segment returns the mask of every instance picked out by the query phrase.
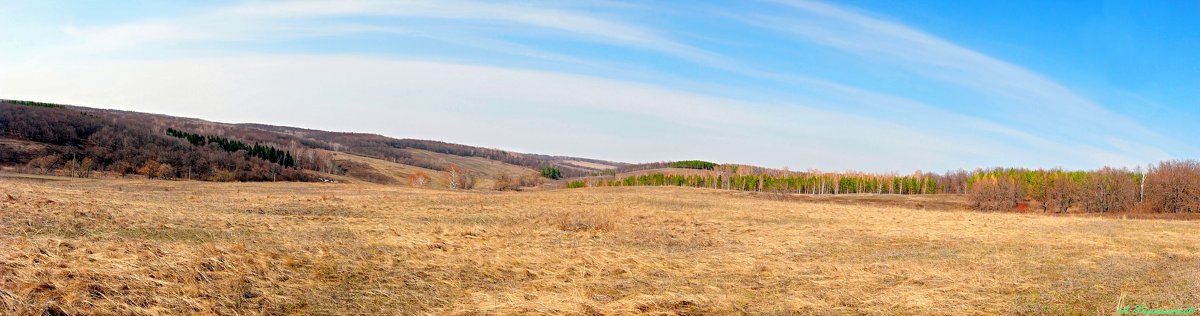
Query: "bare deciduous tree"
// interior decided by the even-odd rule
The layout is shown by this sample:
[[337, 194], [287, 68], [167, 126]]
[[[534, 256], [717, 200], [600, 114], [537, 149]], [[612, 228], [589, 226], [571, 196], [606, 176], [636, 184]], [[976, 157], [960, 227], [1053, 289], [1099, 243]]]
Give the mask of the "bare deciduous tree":
[[447, 163], [443, 168], [447, 179], [448, 187], [452, 189], [472, 189], [474, 186], [475, 179], [459, 166], [452, 163]]
[[1021, 188], [1014, 180], [1008, 177], [986, 177], [978, 180], [970, 186], [968, 191], [969, 197], [975, 209], [987, 211], [1009, 211], [1014, 209], [1022, 199], [1023, 195]]
[[1044, 210], [1051, 211], [1058, 213], [1065, 213], [1080, 200], [1081, 187], [1070, 175], [1060, 171], [1054, 171], [1047, 174], [1043, 196], [1039, 200], [1042, 202]]
[[154, 178], [157, 176], [160, 165], [160, 163], [155, 160], [151, 159], [144, 162], [142, 166], [137, 171], [137, 173], [145, 176], [148, 178]]
[[61, 156], [57, 155], [47, 155], [31, 160], [27, 165], [29, 168], [38, 173], [45, 174], [49, 174], [55, 167], [61, 159]]
[[1084, 192], [1083, 207], [1087, 212], [1101, 212], [1130, 211], [1135, 206], [1137, 199], [1137, 186], [1134, 180], [1134, 175], [1126, 169], [1105, 168], [1088, 174], [1083, 191]]
[[1152, 168], [1147, 176], [1145, 192], [1145, 205], [1149, 210], [1157, 212], [1200, 212], [1200, 162], [1194, 161], [1165, 161]]

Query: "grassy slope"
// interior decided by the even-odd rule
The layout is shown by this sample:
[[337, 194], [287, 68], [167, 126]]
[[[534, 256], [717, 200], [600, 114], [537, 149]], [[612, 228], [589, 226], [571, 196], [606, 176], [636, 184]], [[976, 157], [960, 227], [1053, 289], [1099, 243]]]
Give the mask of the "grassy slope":
[[416, 149], [405, 149], [415, 157], [418, 157], [432, 161], [444, 161], [453, 163], [473, 172], [476, 172], [489, 177], [503, 174], [514, 175], [522, 175], [538, 172], [529, 168], [508, 164], [493, 160], [477, 157], [467, 157], [438, 153]]
[[866, 206], [834, 201], [776, 201], [763, 195], [684, 188], [601, 188], [511, 193], [433, 191], [374, 185], [294, 183], [213, 183], [129, 180], [79, 180], [43, 182], [0, 177], [0, 310], [0, 314], [31, 314], [54, 310], [75, 314], [259, 314], [270, 313], [345, 314], [482, 313], [486, 314], [651, 313], [767, 314], [780, 313], [893, 314], [1112, 313], [1119, 304], [1143, 304], [1156, 307], [1185, 307], [1200, 301], [1200, 222], [1063, 217], [920, 210], [890, 206]]
[[[440, 171], [423, 168], [367, 157], [339, 152], [335, 152], [333, 155], [333, 161], [341, 161], [345, 160], [365, 164], [369, 170], [364, 171], [356, 170], [352, 170], [345, 176], [349, 178], [362, 180], [367, 182], [402, 185], [406, 186], [409, 185], [408, 176], [418, 172], [423, 172], [431, 177], [431, 181], [427, 186], [433, 188], [447, 188], [446, 180]], [[386, 178], [384, 179], [366, 179], [360, 174], [373, 174]]]
[[[257, 124], [236, 124], [213, 122], [198, 119], [146, 113], [69, 106], [61, 111], [77, 114], [84, 112], [92, 114], [86, 119], [76, 116], [46, 120], [50, 125], [68, 129], [89, 122], [99, 125], [127, 125], [131, 122], [148, 123], [147, 129], [135, 129], [134, 132], [159, 137], [167, 137], [162, 130], [169, 127], [205, 135], [220, 135], [248, 143], [260, 142], [298, 153], [297, 147], [311, 146], [330, 148], [311, 144], [339, 144], [338, 148], [383, 148], [406, 151], [423, 162], [438, 164], [445, 162], [455, 163], [478, 177], [478, 188], [492, 188], [494, 176], [503, 174], [512, 176], [534, 174], [538, 172], [530, 168], [480, 157], [467, 157], [416, 149], [421, 147], [398, 149], [396, 143], [431, 146], [448, 150], [443, 152], [461, 152], [465, 151], [494, 152], [498, 150], [432, 141], [390, 138], [378, 135], [318, 131], [300, 128]], [[418, 170], [424, 171], [435, 178], [434, 186], [445, 187], [443, 175], [423, 168], [365, 157], [390, 157], [385, 153], [373, 153], [369, 150], [350, 150], [341, 154], [343, 158], [367, 163], [371, 169], [360, 177], [353, 175], [344, 178], [332, 175], [321, 175], [325, 178], [368, 180], [372, 182], [407, 185], [407, 175]], [[610, 167], [621, 163], [579, 158], [510, 153], [522, 157], [537, 157], [534, 162], [522, 163], [527, 165], [550, 164], [564, 165], [559, 168], [587, 171], [597, 167]], [[0, 135], [0, 150], [11, 150], [17, 152], [29, 152], [36, 156], [44, 155], [43, 149], [66, 147], [11, 138], [11, 135]], [[0, 107], [12, 107], [23, 109], [28, 107], [0, 102]], [[84, 148], [93, 143], [83, 140]], [[105, 119], [93, 122], [98, 116]], [[366, 179], [378, 176], [382, 179]]]
[[[508, 164], [493, 160], [477, 157], [466, 157], [439, 153], [416, 149], [405, 149], [415, 157], [432, 161], [442, 161], [452, 163], [458, 165], [477, 177], [476, 189], [489, 189], [493, 187], [495, 177], [500, 175], [519, 176], [532, 174], [536, 174], [539, 172], [529, 168]], [[440, 177], [443, 175], [439, 172], [435, 177]]]
[[[334, 154], [334, 161], [347, 160], [365, 165], [366, 170], [352, 170], [339, 179], [359, 180], [367, 182], [408, 186], [408, 176], [417, 172], [423, 172], [432, 177], [432, 181], [426, 187], [435, 188], [447, 188], [447, 183], [443, 172], [373, 158], [338, 152]], [[514, 176], [536, 174], [537, 171], [527, 168], [478, 157], [465, 157], [413, 149], [407, 149], [413, 156], [432, 161], [439, 161], [453, 163], [458, 165], [477, 177], [476, 190], [489, 190], [492, 186], [494, 177], [503, 174]]]

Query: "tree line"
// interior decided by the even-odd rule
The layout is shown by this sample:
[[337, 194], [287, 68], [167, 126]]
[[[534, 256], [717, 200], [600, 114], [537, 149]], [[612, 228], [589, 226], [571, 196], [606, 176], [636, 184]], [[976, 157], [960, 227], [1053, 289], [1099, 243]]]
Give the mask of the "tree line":
[[444, 161], [415, 157], [407, 150], [415, 149], [444, 154], [468, 157], [479, 157], [538, 170], [549, 167], [558, 169], [560, 177], [565, 178], [579, 177], [592, 175], [602, 170], [561, 163], [562, 160], [574, 160], [608, 165], [623, 166], [627, 164], [599, 160], [580, 158], [518, 153], [503, 150], [456, 144], [430, 140], [410, 139], [397, 139], [375, 134], [334, 132], [254, 124], [247, 125], [270, 132], [297, 135], [301, 144], [309, 147], [335, 151], [340, 151], [438, 171], [446, 171]]
[[969, 180], [969, 198], [974, 208], [992, 211], [1023, 210], [1031, 208], [1045, 212], [1064, 213], [1073, 211], [1092, 212], [1118, 212], [1129, 211], [1163, 213], [1189, 213], [1200, 212], [1200, 162], [1192, 160], [1162, 161], [1143, 170], [1134, 170], [1107, 167], [1090, 171], [1066, 171], [1058, 169], [1044, 170], [1001, 168], [978, 171]]
[[698, 160], [690, 160], [686, 161], [676, 161], [668, 163], [667, 166], [674, 168], [701, 169], [699, 170], [712, 170], [719, 165], [718, 164], [706, 161]]
[[0, 99], [0, 101], [10, 104], [19, 105], [39, 107], [49, 108], [56, 109], [61, 108], [65, 108], [65, 106], [60, 104], [41, 102], [34, 101], [16, 100], [6, 100]]
[[[1189, 213], [1200, 212], [1200, 161], [1165, 161], [1144, 169], [1133, 170], [1107, 167], [1089, 171], [1070, 171], [1059, 169], [1038, 169], [1004, 168], [978, 169], [972, 172], [960, 170], [940, 174], [916, 172], [910, 175], [851, 173], [798, 172], [734, 165], [714, 165], [711, 172], [695, 174], [678, 174], [655, 172], [622, 177], [604, 176], [573, 180], [566, 185], [570, 188], [593, 186], [680, 186], [744, 191], [807, 194], [965, 194], [972, 208], [987, 211], [1035, 211], [1059, 213], [1074, 212], [1124, 212]], [[661, 163], [657, 166], [706, 166], [688, 162], [684, 164]]]
[[291, 167], [295, 165], [295, 160], [290, 151], [282, 150], [276, 148], [272, 146], [266, 146], [256, 143], [250, 147], [243, 142], [229, 139], [224, 137], [208, 135], [208, 136], [192, 133], [182, 131], [167, 127], [166, 131], [168, 135], [178, 138], [184, 139], [194, 146], [204, 146], [207, 144], [214, 144], [218, 147], [228, 152], [233, 152], [244, 151], [248, 158], [253, 157], [259, 158], [285, 167]]
[[960, 190], [952, 184], [951, 177], [920, 173], [902, 176], [898, 175], [848, 174], [827, 173], [759, 174], [732, 174], [720, 172], [711, 172], [704, 174], [671, 174], [657, 172], [623, 177], [603, 177], [581, 180], [582, 184], [576, 184], [575, 187], [588, 186], [681, 186], [746, 191], [805, 194], [850, 194], [863, 193], [886, 194], [931, 194], [956, 193]]
[[[165, 123], [200, 126], [197, 121], [138, 113], [117, 111], [102, 111], [83, 108], [26, 106], [3, 101], [0, 105], [0, 136], [17, 142], [0, 143], [0, 164], [17, 167], [35, 173], [88, 177], [97, 171], [116, 176], [139, 174], [147, 177], [170, 179], [264, 181], [278, 180], [291, 181], [309, 181], [314, 177], [296, 168], [287, 168], [263, 159], [248, 159], [246, 154], [226, 151], [217, 144], [209, 143], [204, 146], [194, 146], [191, 140], [182, 140], [162, 133]], [[293, 158], [294, 162], [303, 169], [335, 171], [327, 154], [301, 148], [303, 159]], [[250, 131], [227, 130], [257, 137]]]

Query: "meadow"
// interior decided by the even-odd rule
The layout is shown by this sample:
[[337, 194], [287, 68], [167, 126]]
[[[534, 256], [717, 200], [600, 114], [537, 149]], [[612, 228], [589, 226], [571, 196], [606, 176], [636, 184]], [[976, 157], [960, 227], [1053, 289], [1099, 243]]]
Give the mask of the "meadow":
[[419, 314], [483, 315], [500, 314], [645, 314], [668, 315], [723, 314], [783, 315], [1000, 314], [1113, 314], [1120, 306], [1140, 304], [1157, 308], [1192, 307], [1200, 302], [1200, 221], [1059, 216], [968, 211], [961, 195], [910, 196], [850, 195], [818, 198], [679, 187], [602, 187], [520, 192], [449, 191], [366, 184], [287, 183], [231, 183], [6, 176], [0, 182], [0, 314], [90, 315]]

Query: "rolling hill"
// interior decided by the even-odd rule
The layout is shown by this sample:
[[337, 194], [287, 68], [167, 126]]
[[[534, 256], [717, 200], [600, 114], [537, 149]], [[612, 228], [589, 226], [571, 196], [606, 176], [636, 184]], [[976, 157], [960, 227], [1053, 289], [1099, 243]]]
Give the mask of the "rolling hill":
[[277, 181], [357, 181], [396, 185], [410, 185], [415, 176], [428, 176], [426, 186], [445, 187], [448, 183], [441, 174], [448, 168], [462, 169], [473, 180], [477, 188], [491, 187], [493, 179], [500, 176], [516, 178], [535, 176], [540, 168], [557, 167], [565, 177], [587, 176], [630, 165], [625, 163], [575, 157], [520, 153], [496, 149], [427, 140], [393, 138], [375, 134], [336, 132], [260, 124], [240, 124], [213, 122], [192, 118], [27, 101], [0, 100], [0, 165], [32, 172], [50, 173], [52, 169], [68, 173], [89, 172], [122, 176], [137, 174], [152, 177], [204, 180]]

